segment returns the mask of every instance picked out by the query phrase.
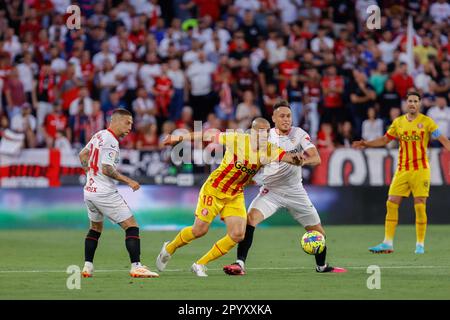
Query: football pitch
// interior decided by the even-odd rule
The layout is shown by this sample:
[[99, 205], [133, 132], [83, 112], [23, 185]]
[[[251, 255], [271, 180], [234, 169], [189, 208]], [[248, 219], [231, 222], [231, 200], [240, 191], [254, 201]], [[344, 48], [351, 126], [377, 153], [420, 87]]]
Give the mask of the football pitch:
[[[304, 230], [299, 227], [274, 227], [257, 229], [247, 263], [247, 276], [227, 276], [222, 271], [222, 266], [235, 260], [236, 248], [224, 257], [214, 261], [208, 267], [209, 278], [198, 278], [189, 271], [191, 264], [208, 250], [216, 240], [223, 236], [225, 228], [214, 228], [205, 236], [178, 250], [164, 272], [154, 279], [133, 279], [128, 276], [129, 262], [124, 243], [124, 233], [118, 228], [104, 230], [101, 237], [94, 262], [96, 270], [93, 278], [81, 279], [80, 289], [68, 289], [67, 284], [69, 275], [65, 272], [70, 265], [83, 266], [84, 237], [87, 230], [28, 230], [0, 231], [0, 299], [78, 299], [217, 300], [256, 299], [266, 300], [351, 299], [450, 299], [450, 225], [430, 225], [427, 232], [426, 253], [422, 255], [415, 255], [415, 227], [411, 225], [398, 226], [394, 254], [370, 254], [367, 248], [378, 243], [383, 237], [383, 226], [326, 226], [328, 246], [328, 261], [333, 265], [347, 268], [349, 272], [342, 274], [319, 274], [314, 271], [314, 257], [303, 253], [299, 244], [299, 238]], [[155, 271], [154, 261], [164, 240], [169, 240], [175, 235], [176, 231], [141, 231], [142, 262]], [[374, 265], [380, 268], [380, 289], [369, 289], [367, 283], [374, 284], [373, 273], [368, 273], [368, 267]]]

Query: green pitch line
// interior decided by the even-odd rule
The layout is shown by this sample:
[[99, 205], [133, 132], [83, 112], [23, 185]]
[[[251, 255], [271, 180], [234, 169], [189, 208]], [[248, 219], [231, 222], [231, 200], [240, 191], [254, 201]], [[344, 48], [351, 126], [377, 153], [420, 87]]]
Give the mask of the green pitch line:
[[[428, 228], [425, 255], [415, 255], [415, 228], [411, 225], [398, 227], [394, 253], [378, 255], [369, 253], [367, 248], [382, 240], [384, 227], [376, 226], [327, 226], [328, 255], [330, 264], [348, 268], [348, 274], [317, 274], [314, 270], [314, 257], [304, 254], [299, 245], [299, 238], [303, 231], [300, 227], [284, 227], [257, 229], [255, 233], [254, 245], [248, 259], [248, 275], [241, 277], [226, 276], [222, 271], [222, 266], [234, 261], [236, 250], [210, 264], [207, 279], [198, 278], [189, 272], [190, 265], [210, 248], [215, 241], [223, 235], [224, 228], [213, 229], [204, 237], [179, 250], [170, 261], [167, 272], [163, 272], [158, 279], [131, 279], [128, 274], [129, 264], [122, 231], [116, 227], [103, 231], [95, 260], [96, 273], [92, 279], [81, 279], [81, 289], [68, 290], [66, 283], [69, 275], [65, 271], [69, 265], [82, 266], [85, 230], [0, 230], [0, 249], [2, 256], [0, 267], [0, 299], [187, 299], [271, 299], [450, 299], [450, 252], [449, 225], [433, 225]], [[163, 241], [175, 237], [176, 231], [146, 231], [141, 234], [143, 263], [155, 270], [154, 262]], [[378, 265], [381, 271], [381, 289], [367, 289], [367, 279], [372, 275], [367, 273], [367, 266]]]

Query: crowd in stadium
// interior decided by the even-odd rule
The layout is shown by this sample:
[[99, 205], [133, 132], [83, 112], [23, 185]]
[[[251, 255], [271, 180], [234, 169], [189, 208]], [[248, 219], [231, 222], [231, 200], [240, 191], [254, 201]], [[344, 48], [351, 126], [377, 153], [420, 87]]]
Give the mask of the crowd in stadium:
[[[308, 131], [320, 150], [347, 147], [357, 138], [372, 139], [383, 134], [393, 119], [402, 113], [402, 105], [407, 92], [412, 89], [419, 91], [422, 96], [423, 111], [437, 122], [442, 132], [450, 136], [450, 6], [446, 0], [239, 0], [80, 0], [0, 0], [0, 139], [23, 139], [26, 148], [47, 147], [68, 148], [84, 146], [92, 134], [106, 127], [113, 109], [123, 107], [134, 113], [134, 132], [121, 141], [121, 147], [142, 150], [154, 150], [160, 148], [163, 136], [179, 128], [193, 130], [193, 119], [203, 121], [203, 128], [248, 129], [253, 118], [260, 115], [270, 119], [274, 102], [282, 98], [290, 101], [294, 124]], [[414, 71], [408, 74], [407, 37], [407, 22], [409, 14], [414, 17]], [[70, 4], [78, 4], [82, 13], [80, 29], [68, 29], [66, 22], [70, 14], [65, 11]], [[367, 7], [375, 4], [381, 7], [380, 29], [370, 30], [367, 26]]]

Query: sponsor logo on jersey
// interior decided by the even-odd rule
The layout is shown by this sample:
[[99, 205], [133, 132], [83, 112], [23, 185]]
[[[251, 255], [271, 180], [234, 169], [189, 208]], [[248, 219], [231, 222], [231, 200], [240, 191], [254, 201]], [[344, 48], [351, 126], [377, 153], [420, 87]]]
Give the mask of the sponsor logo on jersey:
[[245, 173], [252, 175], [256, 174], [256, 170], [249, 168], [245, 167], [241, 162], [237, 161], [236, 163], [235, 161], [235, 168]]
[[86, 186], [85, 189], [85, 190], [89, 192], [96, 193], [97, 191], [97, 187]]
[[203, 216], [207, 216], [208, 214], [208, 210], [209, 209], [206, 208], [202, 209], [201, 213]]
[[400, 140], [405, 141], [417, 141], [421, 140], [421, 137], [419, 135], [415, 134], [413, 135], [401, 135], [399, 136]]

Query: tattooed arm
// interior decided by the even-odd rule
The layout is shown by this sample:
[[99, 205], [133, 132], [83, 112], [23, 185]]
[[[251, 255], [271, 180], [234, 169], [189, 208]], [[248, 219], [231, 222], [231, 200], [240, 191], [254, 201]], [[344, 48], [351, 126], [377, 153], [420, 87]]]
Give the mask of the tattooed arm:
[[140, 187], [139, 183], [136, 181], [118, 172], [112, 165], [104, 164], [102, 166], [102, 173], [107, 176], [120, 182], [127, 184], [134, 191], [138, 190]]
[[86, 174], [88, 173], [89, 169], [89, 163], [88, 165], [89, 157], [89, 150], [85, 148], [79, 153], [80, 164], [81, 162], [82, 167]]

